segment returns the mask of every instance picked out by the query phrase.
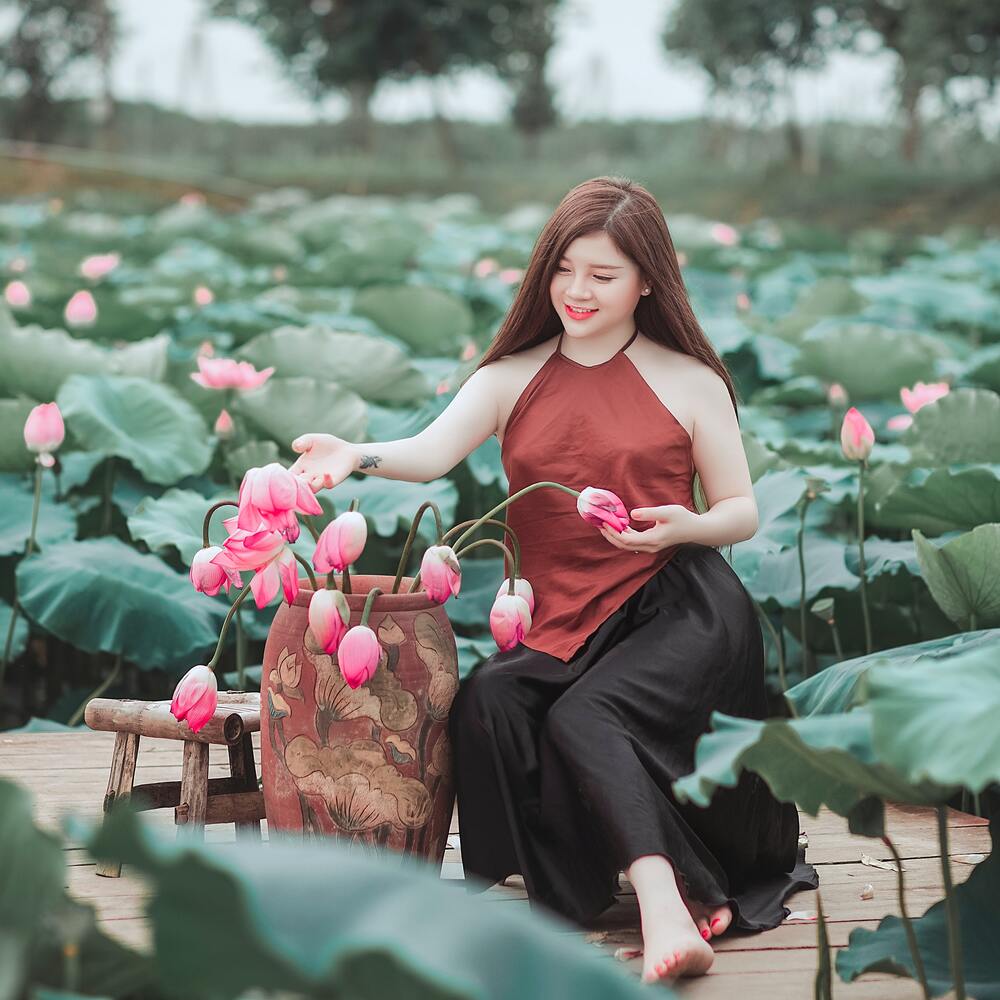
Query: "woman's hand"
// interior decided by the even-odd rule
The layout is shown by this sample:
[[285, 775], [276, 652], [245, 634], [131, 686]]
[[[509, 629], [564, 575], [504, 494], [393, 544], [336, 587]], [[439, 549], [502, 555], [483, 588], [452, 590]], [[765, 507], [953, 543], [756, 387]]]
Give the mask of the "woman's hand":
[[301, 476], [315, 493], [322, 489], [332, 489], [347, 478], [358, 466], [358, 454], [354, 445], [336, 436], [322, 433], [307, 433], [295, 439], [290, 447], [301, 455], [289, 470], [294, 474]]
[[680, 544], [695, 540], [696, 526], [700, 515], [679, 504], [671, 504], [662, 506], [634, 508], [629, 514], [636, 520], [656, 522], [653, 527], [641, 531], [627, 527], [619, 534], [605, 525], [600, 530], [611, 544], [626, 551], [652, 553]]

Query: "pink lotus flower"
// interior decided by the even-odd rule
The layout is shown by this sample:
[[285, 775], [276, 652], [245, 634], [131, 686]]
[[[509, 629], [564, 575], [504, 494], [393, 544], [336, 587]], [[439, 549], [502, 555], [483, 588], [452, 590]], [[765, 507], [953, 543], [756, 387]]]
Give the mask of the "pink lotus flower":
[[29, 287], [23, 281], [15, 280], [7, 284], [4, 291], [4, 297], [9, 306], [13, 308], [26, 308], [30, 306], [32, 302], [32, 296]]
[[856, 407], [852, 407], [846, 412], [841, 429], [841, 441], [843, 454], [848, 459], [854, 461], [865, 461], [870, 454], [874, 443], [874, 433], [872, 427]]
[[205, 339], [200, 345], [196, 356], [213, 357], [215, 353], [215, 348], [213, 343], [211, 340]]
[[748, 295], [744, 292], [739, 292], [736, 297], [736, 306], [739, 311], [748, 311], [751, 307], [751, 301]]
[[82, 326], [91, 325], [96, 321], [98, 313], [96, 303], [91, 293], [85, 289], [75, 292], [64, 309], [64, 318], [69, 326]]
[[186, 719], [191, 732], [198, 732], [214, 715], [218, 702], [216, 673], [205, 665], [197, 665], [189, 670], [181, 679], [176, 686], [169, 710], [179, 722]]
[[475, 357], [478, 352], [478, 349], [474, 341], [469, 341], [462, 350], [461, 355], [461, 360], [470, 360]]
[[[530, 613], [534, 613], [535, 602], [531, 585], [527, 579], [523, 578], [516, 578], [514, 585], [514, 594], [521, 597], [526, 601]], [[499, 588], [496, 596], [498, 597], [507, 592], [509, 588], [509, 578], [507, 578]]]
[[450, 390], [450, 382], [446, 379], [439, 382], [436, 388], [436, 395], [442, 395], [446, 393]]
[[888, 429], [894, 431], [902, 431], [911, 426], [913, 422], [913, 418], [911, 414], [899, 414], [890, 418], [887, 422]]
[[723, 246], [732, 246], [739, 242], [739, 235], [736, 229], [724, 223], [714, 223], [710, 229], [711, 238]]
[[228, 440], [233, 436], [234, 430], [234, 423], [231, 416], [223, 407], [214, 425], [214, 431], [217, 437], [223, 440]]
[[844, 386], [836, 382], [830, 385], [827, 390], [827, 399], [830, 406], [836, 408], [844, 407], [848, 401], [848, 395]]
[[322, 508], [309, 487], [302, 479], [277, 463], [270, 463], [262, 468], [254, 467], [245, 472], [239, 491], [238, 527], [250, 531], [257, 531], [262, 524], [263, 528], [280, 531], [288, 541], [293, 542], [298, 538], [300, 527], [296, 514], [318, 515], [323, 513]]
[[676, 254], [677, 261], [679, 267], [683, 267], [687, 265], [688, 261], [688, 258], [686, 253], [682, 251], [678, 251]]
[[39, 455], [38, 460], [41, 465], [48, 468], [53, 466], [55, 461], [52, 454], [63, 442], [65, 435], [64, 422], [57, 404], [53, 402], [34, 406], [29, 413], [24, 425], [23, 432], [25, 443], [29, 450]]
[[202, 307], [208, 306], [215, 300], [215, 296], [211, 289], [203, 285], [199, 285], [194, 289], [192, 297], [193, 301], [197, 306]]
[[489, 618], [491, 631], [498, 647], [502, 652], [511, 649], [523, 640], [531, 626], [531, 612], [525, 599], [517, 595], [500, 594], [496, 599], [492, 607]]
[[287, 604], [293, 604], [299, 588], [297, 567], [295, 557], [281, 532], [265, 528], [260, 524], [256, 530], [239, 529], [237, 516], [223, 521], [230, 534], [221, 547], [221, 551], [212, 557], [212, 562], [226, 569], [236, 572], [253, 570], [255, 575], [251, 581], [251, 590], [258, 608], [263, 608], [271, 601], [281, 585]]
[[189, 375], [194, 381], [206, 388], [213, 389], [227, 389], [248, 390], [256, 388], [263, 384], [274, 372], [274, 367], [269, 367], [259, 371], [248, 361], [239, 362], [231, 358], [221, 358], [215, 359], [199, 354], [196, 359], [200, 371]]
[[316, 591], [310, 600], [307, 617], [310, 626], [317, 642], [327, 654], [333, 654], [337, 652], [348, 629], [350, 618], [350, 610], [346, 597], [340, 590], [324, 588]]
[[504, 268], [499, 271], [497, 276], [502, 283], [508, 285], [512, 285], [518, 283], [524, 275], [524, 270], [520, 268]]
[[928, 383], [918, 382], [910, 389], [903, 387], [900, 391], [901, 399], [905, 407], [911, 414], [916, 412], [924, 406], [929, 404], [946, 395], [950, 392], [950, 385], [946, 382]]
[[224, 585], [227, 595], [232, 585], [242, 588], [243, 584], [239, 573], [212, 561], [214, 557], [223, 551], [222, 546], [209, 546], [199, 550], [192, 559], [189, 576], [195, 590], [214, 597]]
[[430, 598], [437, 603], [443, 604], [451, 597], [459, 594], [461, 583], [461, 568], [453, 548], [447, 545], [434, 545], [425, 550], [420, 569], [421, 582]]
[[338, 516], [325, 527], [318, 538], [312, 564], [320, 573], [328, 573], [334, 570], [341, 572], [348, 566], [357, 561], [364, 549], [367, 539], [367, 524], [364, 515], [357, 511], [346, 511]]
[[481, 259], [476, 262], [473, 268], [473, 272], [477, 278], [484, 278], [498, 270], [499, 264], [494, 258], [487, 257]]
[[81, 276], [90, 280], [98, 280], [110, 273], [117, 268], [121, 260], [120, 253], [108, 253], [89, 256], [82, 261], [79, 267], [79, 272]]
[[629, 524], [628, 511], [620, 498], [611, 491], [587, 486], [581, 492], [577, 501], [577, 510], [586, 522], [597, 527], [606, 524], [613, 530], [621, 533]]
[[206, 198], [200, 191], [192, 191], [184, 194], [178, 199], [180, 204], [189, 207], [199, 207], [206, 204]]
[[337, 652], [337, 658], [341, 672], [347, 684], [353, 689], [368, 681], [376, 672], [381, 654], [381, 648], [376, 635], [372, 629], [365, 625], [358, 625], [348, 630], [340, 642]]

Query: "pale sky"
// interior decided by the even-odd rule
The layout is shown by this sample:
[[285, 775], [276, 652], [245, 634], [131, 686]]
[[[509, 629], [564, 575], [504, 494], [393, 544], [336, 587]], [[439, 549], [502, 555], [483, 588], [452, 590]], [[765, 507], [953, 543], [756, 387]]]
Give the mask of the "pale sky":
[[[232, 21], [204, 21], [200, 0], [116, 0], [123, 22], [123, 38], [113, 75], [116, 97], [148, 100], [203, 117], [219, 116], [244, 121], [311, 122], [319, 117], [340, 118], [346, 104], [334, 95], [319, 109], [302, 97], [252, 30]], [[558, 23], [557, 40], [547, 68], [559, 108], [567, 119], [646, 117], [668, 119], [710, 113], [705, 76], [695, 68], [671, 64], [659, 41], [666, 14], [676, 0], [566, 0]], [[808, 121], [831, 117], [883, 121], [891, 111], [892, 56], [884, 55], [868, 58], [837, 55], [824, 72], [799, 78], [794, 97], [798, 119]], [[465, 72], [442, 85], [442, 102], [451, 116], [482, 120], [505, 118], [508, 102], [506, 89], [483, 72]], [[386, 83], [377, 90], [373, 106], [376, 117], [394, 121], [428, 114], [432, 105], [427, 83]], [[774, 108], [777, 120], [784, 118], [783, 106]]]

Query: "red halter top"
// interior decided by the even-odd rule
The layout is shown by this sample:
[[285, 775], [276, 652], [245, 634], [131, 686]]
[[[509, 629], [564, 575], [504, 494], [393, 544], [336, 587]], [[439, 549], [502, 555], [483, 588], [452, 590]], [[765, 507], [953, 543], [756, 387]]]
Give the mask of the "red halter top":
[[[562, 333], [556, 348], [518, 397], [506, 424], [500, 455], [509, 484], [508, 497], [533, 482], [554, 481], [580, 491], [588, 485], [613, 491], [629, 509], [678, 503], [694, 511], [692, 485], [694, 470], [691, 436], [660, 400], [625, 353], [639, 331], [611, 359], [592, 367], [580, 364], [561, 354]], [[542, 486], [505, 508], [507, 524], [516, 532], [521, 546], [521, 575], [532, 585], [535, 601], [532, 626], [522, 645], [568, 661], [589, 635], [671, 559], [678, 545], [652, 553], [618, 549], [577, 513], [575, 498], [561, 490]], [[652, 528], [655, 522], [631, 519], [630, 526], [637, 531]]]

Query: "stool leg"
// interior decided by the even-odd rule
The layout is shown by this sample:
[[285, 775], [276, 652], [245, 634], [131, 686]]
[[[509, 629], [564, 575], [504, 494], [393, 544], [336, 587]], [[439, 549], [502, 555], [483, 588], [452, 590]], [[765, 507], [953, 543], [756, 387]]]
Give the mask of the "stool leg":
[[[257, 777], [253, 751], [252, 736], [248, 733], [244, 733], [239, 744], [228, 747], [231, 775], [243, 791], [257, 791]], [[245, 820], [235, 822], [237, 839], [261, 840], [260, 820]]]
[[[133, 787], [139, 742], [138, 734], [118, 732], [116, 736], [107, 790], [102, 809], [106, 815], [118, 800], [129, 799]], [[107, 877], [119, 877], [121, 872], [121, 864], [117, 862], [97, 862], [95, 874]]]
[[175, 824], [189, 827], [193, 836], [204, 838], [208, 793], [209, 753], [209, 744], [195, 741], [185, 741], [183, 747], [183, 761], [179, 804], [175, 812]]

